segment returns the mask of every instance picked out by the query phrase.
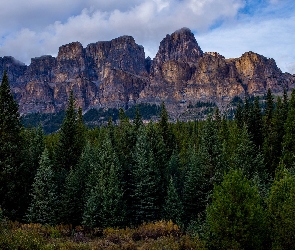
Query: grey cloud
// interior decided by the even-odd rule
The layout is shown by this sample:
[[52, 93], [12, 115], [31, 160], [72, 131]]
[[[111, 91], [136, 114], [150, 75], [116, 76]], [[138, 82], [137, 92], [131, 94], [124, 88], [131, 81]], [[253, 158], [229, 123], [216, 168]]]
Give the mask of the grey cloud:
[[221, 27], [210, 32], [197, 35], [196, 38], [204, 51], [216, 51], [228, 58], [241, 56], [242, 53], [248, 51], [253, 51], [270, 58], [274, 58], [281, 70], [285, 72], [295, 73], [294, 67], [289, 66], [295, 64], [294, 43], [295, 39], [295, 35], [293, 31], [295, 28], [295, 17], [292, 16], [287, 18], [282, 18], [263, 20], [258, 20], [254, 19], [250, 22], [245, 22], [229, 27]]
[[[70, 15], [70, 12], [74, 12], [81, 7], [78, 0], [66, 0], [64, 1], [54, 0], [42, 7], [39, 6], [38, 1], [28, 0], [26, 4], [34, 3], [31, 8], [31, 12], [25, 10], [22, 2], [15, 11], [20, 14], [20, 21], [24, 20], [23, 29], [17, 27], [16, 31], [7, 37], [0, 47], [0, 55], [11, 55], [27, 63], [29, 63], [31, 57], [46, 54], [56, 54], [59, 46], [72, 41], [81, 41], [85, 47], [88, 43], [103, 40], [108, 40], [123, 35], [133, 35], [137, 42], [145, 47], [147, 54], [153, 57], [161, 40], [165, 35], [185, 26], [195, 30], [206, 30], [219, 19], [226, 18], [233, 18], [243, 5], [243, 0], [141, 0], [103, 1], [85, 0], [83, 7], [85, 8], [76, 15]], [[37, 22], [33, 16], [34, 12], [39, 17], [43, 12], [44, 20], [40, 17], [40, 28], [34, 28], [30, 22]], [[52, 12], [60, 9], [65, 9], [63, 14], [62, 11], [51, 16]], [[29, 21], [24, 19], [28, 15], [33, 15]], [[70, 4], [72, 9], [68, 10], [66, 8]], [[45, 26], [42, 22], [51, 22]], [[71, 16], [64, 21], [66, 16]], [[15, 4], [17, 0], [12, 0]], [[40, 14], [36, 11], [39, 10]]]

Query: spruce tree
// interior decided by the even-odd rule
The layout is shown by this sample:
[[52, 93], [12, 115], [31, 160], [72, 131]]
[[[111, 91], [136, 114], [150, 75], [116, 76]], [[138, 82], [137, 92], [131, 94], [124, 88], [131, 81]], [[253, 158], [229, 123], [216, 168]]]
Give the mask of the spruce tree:
[[175, 137], [169, 125], [168, 119], [169, 119], [168, 113], [165, 106], [164, 102], [162, 102], [161, 107], [161, 111], [160, 120], [158, 124], [160, 132], [162, 135], [164, 141], [166, 152], [166, 159], [164, 160], [168, 161], [173, 152], [176, 143], [175, 141]]
[[260, 149], [262, 146], [263, 141], [262, 128], [263, 130], [262, 116], [261, 109], [259, 103], [259, 99], [257, 96], [254, 100], [254, 103], [249, 116], [249, 122], [247, 127], [250, 135], [252, 138], [252, 140], [258, 149]]
[[186, 225], [192, 221], [197, 220], [197, 216], [204, 211], [208, 202], [211, 189], [211, 184], [208, 185], [209, 180], [206, 177], [206, 167], [202, 163], [200, 156], [196, 153], [194, 148], [190, 148], [189, 153], [189, 160], [185, 169], [184, 180], [183, 179], [182, 201], [184, 208], [184, 222]]
[[58, 195], [57, 190], [57, 186], [55, 180], [55, 175], [52, 168], [52, 164], [49, 158], [48, 151], [49, 150], [45, 149], [42, 155], [40, 162], [40, 166], [37, 171], [32, 188], [31, 197], [32, 195], [32, 200], [28, 210], [27, 219], [30, 222], [45, 224], [51, 224], [53, 225], [57, 223], [57, 215], [59, 203]]
[[266, 219], [266, 215], [262, 206], [262, 202], [256, 187], [251, 186], [251, 183], [245, 177], [242, 172], [238, 170], [228, 172], [220, 186], [215, 186], [213, 191], [212, 202], [207, 209], [207, 220], [212, 237], [210, 244], [219, 249], [263, 249], [263, 245], [267, 234]]
[[235, 148], [234, 154], [231, 160], [233, 170], [234, 169], [240, 169], [247, 178], [250, 179], [255, 175], [257, 175], [262, 178], [265, 179], [265, 170], [262, 153], [256, 149], [255, 145], [251, 139], [251, 137], [248, 132], [246, 128], [244, 126], [244, 129], [240, 131], [240, 133], [238, 136], [238, 142]]
[[274, 115], [275, 107], [272, 94], [271, 93], [270, 88], [267, 93], [266, 102], [266, 106], [264, 111], [263, 124], [263, 138], [264, 138], [262, 147], [265, 161], [266, 161], [266, 165], [269, 173], [272, 174], [274, 173], [272, 163], [273, 165], [275, 155], [276, 133], [274, 123]]
[[0, 161], [0, 205], [3, 210], [5, 215], [7, 215], [12, 219], [18, 219], [22, 216], [21, 212], [23, 209], [22, 185], [24, 180], [22, 180], [23, 165], [22, 152], [22, 145], [21, 130], [22, 128], [19, 116], [18, 107], [17, 103], [15, 101], [11, 92], [8, 77], [5, 70], [0, 88]]
[[134, 164], [132, 169], [133, 187], [133, 192], [132, 196], [133, 202], [133, 218], [134, 223], [138, 224], [159, 219], [160, 206], [159, 208], [158, 203], [160, 198], [159, 194], [160, 180], [160, 174], [158, 169], [155, 165], [155, 161], [151, 146], [148, 141], [147, 133], [144, 126], [142, 127], [137, 140], [133, 157], [134, 159]]
[[64, 187], [62, 191], [62, 197], [61, 204], [59, 212], [60, 218], [61, 223], [77, 225], [81, 225], [82, 223], [85, 203], [88, 196], [92, 188], [96, 185], [97, 181], [96, 177], [93, 177], [94, 173], [98, 167], [99, 156], [93, 146], [87, 143], [83, 151], [80, 159], [75, 169], [71, 169], [65, 181]]
[[24, 180], [22, 184], [22, 192], [24, 196], [23, 205], [24, 209], [24, 213], [25, 213], [29, 205], [31, 199], [30, 194], [33, 182], [34, 182], [34, 178], [39, 167], [40, 160], [45, 147], [43, 129], [39, 126], [38, 128], [27, 129], [23, 130], [22, 135], [25, 147], [24, 148], [24, 162], [22, 174], [22, 179]]
[[90, 191], [86, 196], [86, 200], [83, 218], [83, 223], [86, 225], [106, 227], [122, 226], [126, 220], [126, 208], [123, 193], [124, 195], [122, 170], [116, 154], [112, 146], [110, 138], [108, 136], [104, 141], [99, 150], [99, 156], [97, 164], [90, 175], [87, 185]]
[[243, 107], [241, 103], [239, 101], [237, 107], [235, 114], [235, 120], [238, 127], [239, 128], [241, 129], [244, 125], [243, 111]]
[[129, 119], [126, 115], [122, 108], [120, 109], [119, 120], [119, 126], [116, 127], [116, 129], [110, 129], [115, 132], [114, 135], [114, 139], [113, 144], [116, 150], [120, 164], [122, 169], [122, 173], [124, 182], [124, 199], [127, 205], [127, 218], [131, 220], [132, 216], [132, 201], [131, 197], [132, 189], [132, 173], [131, 167], [133, 164], [133, 158], [132, 154], [136, 143], [136, 136], [138, 132], [135, 127], [131, 124]]
[[81, 145], [79, 145], [77, 135], [77, 113], [75, 109], [74, 99], [73, 92], [71, 92], [68, 103], [68, 106], [66, 110], [66, 114], [61, 127], [59, 134], [59, 140], [56, 151], [55, 160], [55, 167], [58, 167], [59, 172], [60, 171], [64, 170], [68, 171], [77, 164], [79, 158], [81, 153], [82, 153], [82, 149]]
[[277, 170], [275, 179], [272, 185], [267, 203], [267, 209], [268, 213], [271, 232], [272, 245], [273, 249], [294, 249], [295, 241], [294, 237], [295, 231], [295, 226], [294, 222], [295, 218], [295, 176], [292, 174], [281, 165]]
[[287, 119], [284, 127], [285, 129], [285, 134], [283, 138], [283, 142], [282, 147], [283, 147], [282, 156], [282, 160], [284, 164], [287, 168], [290, 168], [294, 166], [295, 158], [295, 146], [294, 142], [295, 132], [295, 90], [293, 89], [291, 96], [290, 103], [289, 101], [288, 114]]
[[205, 170], [205, 174], [208, 179], [208, 191], [212, 189], [214, 184], [221, 182], [223, 174], [227, 171], [227, 167], [225, 163], [223, 154], [222, 149], [222, 145], [218, 137], [218, 131], [216, 123], [211, 119], [213, 118], [209, 116], [204, 125], [200, 140], [199, 153], [203, 167]]
[[171, 175], [170, 180], [167, 189], [167, 194], [163, 208], [163, 215], [164, 219], [168, 220], [172, 220], [174, 223], [181, 224], [182, 222], [183, 210], [183, 206], [173, 179]]

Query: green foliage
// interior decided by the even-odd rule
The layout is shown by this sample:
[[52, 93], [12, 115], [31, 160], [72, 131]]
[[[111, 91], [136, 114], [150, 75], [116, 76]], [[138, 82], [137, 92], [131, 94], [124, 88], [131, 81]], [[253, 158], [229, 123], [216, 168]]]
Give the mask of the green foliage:
[[45, 134], [50, 134], [55, 132], [59, 130], [62, 124], [63, 120], [65, 116], [65, 112], [64, 110], [53, 113], [33, 113], [24, 115], [21, 117], [21, 121], [24, 127], [29, 128], [35, 128], [39, 126], [41, 126], [44, 131]]
[[59, 203], [58, 195], [57, 190], [57, 186], [55, 180], [55, 175], [52, 168], [52, 164], [49, 158], [47, 149], [45, 149], [42, 155], [40, 162], [40, 166], [37, 171], [32, 188], [31, 197], [32, 195], [32, 201], [28, 210], [27, 219], [30, 222], [46, 224], [55, 224], [57, 221], [57, 211]]
[[160, 208], [158, 202], [161, 196], [159, 192], [160, 182], [160, 174], [159, 169], [157, 165], [155, 165], [155, 160], [151, 146], [148, 140], [147, 133], [143, 126], [140, 130], [134, 153], [134, 165], [132, 169], [133, 187], [133, 192], [132, 196], [133, 200], [133, 209], [134, 222], [137, 224], [141, 223], [145, 221], [151, 221], [157, 219], [159, 216]]
[[55, 166], [58, 171], [67, 171], [71, 168], [75, 167], [77, 163], [82, 152], [84, 146], [82, 136], [83, 138], [83, 130], [81, 130], [81, 119], [82, 118], [78, 119], [76, 110], [75, 109], [73, 93], [71, 92], [69, 99], [68, 106], [66, 111], [66, 115], [63, 121], [59, 134], [60, 134], [59, 139], [55, 153]]
[[19, 117], [18, 106], [14, 99], [10, 89], [7, 73], [5, 70], [0, 88], [0, 161], [0, 205], [8, 215], [15, 219], [19, 219], [22, 215], [22, 203], [24, 198], [21, 194], [22, 175], [23, 169], [22, 148], [23, 144], [21, 136], [21, 130], [22, 128]]
[[167, 190], [167, 194], [163, 208], [163, 218], [167, 220], [171, 220], [176, 223], [179, 224], [181, 223], [183, 214], [183, 206], [176, 187], [175, 186], [173, 178], [171, 176], [168, 186]]
[[271, 234], [273, 246], [273, 249], [294, 249], [295, 241], [294, 237], [295, 231], [295, 223], [294, 225], [295, 215], [294, 213], [295, 209], [295, 176], [287, 171], [284, 167], [280, 167], [277, 172], [275, 180], [271, 188], [268, 200], [267, 199], [269, 221], [270, 223]]
[[124, 190], [122, 184], [122, 175], [121, 168], [117, 156], [114, 151], [109, 137], [107, 137], [104, 141], [101, 148], [99, 150], [99, 158], [95, 168], [93, 170], [89, 177], [90, 179], [87, 184], [89, 192], [86, 194], [87, 198], [83, 216], [83, 222], [85, 225], [107, 227], [122, 225], [125, 221], [125, 216], [126, 212], [125, 203], [123, 199]]
[[256, 187], [252, 187], [250, 182], [243, 176], [242, 172], [238, 170], [228, 172], [220, 186], [215, 186], [212, 199], [212, 202], [207, 209], [207, 218], [210, 230], [212, 234], [212, 245], [219, 249], [262, 249], [266, 233], [266, 216], [262, 206], [260, 197]]
[[283, 142], [282, 145], [283, 151], [282, 160], [286, 167], [289, 168], [293, 167], [295, 158], [294, 156], [295, 150], [294, 138], [295, 136], [295, 90], [293, 90], [289, 104], [287, 119], [285, 125], [285, 134], [283, 138]]
[[205, 208], [208, 201], [210, 189], [208, 191], [208, 179], [206, 179], [206, 171], [205, 166], [201, 164], [201, 160], [199, 155], [195, 151], [192, 147], [189, 154], [189, 160], [187, 165], [185, 171], [182, 196], [183, 196], [184, 213], [184, 222], [187, 224], [192, 220], [196, 219], [199, 213], [201, 213]]
[[134, 106], [126, 110], [126, 115], [131, 119], [135, 119], [136, 115], [136, 112], [137, 108], [143, 120], [149, 120], [153, 117], [157, 117], [160, 115], [160, 111], [161, 111], [160, 107], [154, 104], [149, 104], [141, 103]]

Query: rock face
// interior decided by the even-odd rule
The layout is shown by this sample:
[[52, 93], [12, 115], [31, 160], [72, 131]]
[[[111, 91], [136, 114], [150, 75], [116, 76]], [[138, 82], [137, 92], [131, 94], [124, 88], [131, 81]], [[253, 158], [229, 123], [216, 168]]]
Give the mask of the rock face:
[[275, 93], [282, 92], [284, 88], [289, 90], [295, 87], [295, 76], [281, 71], [276, 65], [275, 61], [252, 52], [245, 53], [239, 58], [227, 59], [215, 52], [203, 53], [191, 31], [187, 28], [183, 28], [164, 38], [160, 44], [158, 52], [153, 60], [145, 57], [144, 48], [136, 44], [134, 39], [129, 36], [124, 36], [108, 41], [89, 44], [85, 49], [78, 41], [60, 47], [56, 58], [49, 55], [31, 59], [31, 64], [27, 66], [11, 57], [0, 58], [0, 73], [7, 70], [14, 94], [20, 106], [20, 112], [25, 114], [35, 112], [55, 112], [65, 108], [71, 91], [73, 90], [77, 104], [85, 110], [94, 107], [121, 107], [126, 108], [137, 103], [153, 103], [160, 104], [163, 100], [171, 112], [176, 116], [187, 109], [188, 104], [193, 104], [199, 101], [208, 101], [220, 104], [228, 102], [235, 96], [254, 95], [263, 95], [269, 87]]

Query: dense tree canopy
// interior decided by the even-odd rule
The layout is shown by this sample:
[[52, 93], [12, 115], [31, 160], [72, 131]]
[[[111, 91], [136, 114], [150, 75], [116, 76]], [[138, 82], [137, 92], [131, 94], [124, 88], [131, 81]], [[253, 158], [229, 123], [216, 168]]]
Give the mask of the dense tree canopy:
[[[276, 249], [290, 249], [293, 245], [293, 211], [295, 207], [294, 190], [294, 128], [295, 92], [293, 91], [289, 102], [286, 91], [282, 98], [276, 97], [269, 91], [265, 100], [257, 98], [247, 98], [236, 107], [235, 121], [227, 119], [224, 110], [217, 109], [203, 120], [171, 123], [164, 102], [157, 122], [150, 121], [147, 125], [143, 122], [139, 108], [134, 108], [134, 119], [130, 120], [122, 108], [118, 113], [119, 121], [113, 122], [111, 117], [107, 125], [90, 129], [85, 127], [82, 112], [75, 104], [74, 93], [70, 93], [68, 105], [61, 128], [57, 133], [44, 135], [41, 127], [25, 129], [21, 126], [17, 105], [10, 91], [8, 76], [4, 74], [0, 88], [0, 204], [1, 218], [45, 224], [68, 224], [93, 228], [136, 226], [144, 222], [151, 222], [163, 219], [178, 223], [182, 229], [203, 238], [211, 249], [268, 249], [272, 246]], [[270, 232], [270, 239], [266, 238], [266, 232]]]

